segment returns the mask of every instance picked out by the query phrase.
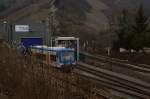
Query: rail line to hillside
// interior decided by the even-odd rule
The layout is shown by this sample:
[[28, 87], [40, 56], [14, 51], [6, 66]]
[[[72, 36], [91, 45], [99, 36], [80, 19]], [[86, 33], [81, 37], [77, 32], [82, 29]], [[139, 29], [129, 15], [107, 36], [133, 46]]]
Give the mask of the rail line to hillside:
[[124, 61], [126, 60], [121, 60], [113, 58], [112, 58], [105, 56], [100, 56], [102, 55], [95, 56], [88, 53], [80, 53], [80, 54], [85, 56], [85, 58], [94, 59], [96, 61], [109, 64], [121, 67], [130, 69], [135, 71], [140, 72], [147, 74], [150, 74], [150, 66], [148, 65], [139, 64], [137, 65], [133, 65], [126, 62]]
[[121, 74], [112, 72], [107, 70], [96, 67], [94, 67], [91, 65], [86, 64], [81, 62], [79, 62], [75, 70], [75, 72], [83, 76], [88, 78], [89, 80], [89, 78], [93, 80], [99, 85], [101, 85], [109, 89], [115, 90], [115, 91], [129, 95], [135, 97], [142, 99], [149, 99], [150, 97], [150, 85], [147, 83], [137, 79]]

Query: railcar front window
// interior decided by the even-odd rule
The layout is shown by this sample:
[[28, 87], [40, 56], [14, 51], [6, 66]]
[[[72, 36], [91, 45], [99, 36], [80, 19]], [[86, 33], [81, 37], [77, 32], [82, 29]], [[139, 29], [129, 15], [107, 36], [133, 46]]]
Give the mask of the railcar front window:
[[63, 63], [68, 62], [74, 61], [74, 52], [62, 52], [62, 61]]
[[36, 57], [37, 60], [42, 61], [46, 61], [46, 55], [42, 54], [37, 54]]
[[50, 55], [50, 57], [51, 61], [56, 62], [57, 60], [57, 56], [55, 55]]

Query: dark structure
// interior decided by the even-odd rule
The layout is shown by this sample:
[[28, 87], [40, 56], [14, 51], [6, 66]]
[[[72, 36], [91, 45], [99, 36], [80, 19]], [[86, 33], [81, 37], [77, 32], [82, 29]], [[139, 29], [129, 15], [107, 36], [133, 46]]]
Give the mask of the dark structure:
[[[44, 44], [49, 44], [49, 40], [51, 36], [50, 35], [50, 23], [49, 21], [51, 20], [48, 20], [49, 18], [41, 20], [35, 20], [31, 22], [30, 20], [29, 22], [29, 16], [33, 14], [34, 13], [38, 12], [40, 9], [49, 8], [52, 6], [55, 0], [45, 0], [42, 2], [37, 0], [36, 2], [27, 6], [21, 8], [17, 10], [12, 13], [9, 14], [9, 13], [3, 16], [0, 16], [0, 36], [7, 40], [7, 41], [12, 42], [18, 42], [22, 39], [20, 38], [30, 37], [34, 38], [39, 37], [43, 38]], [[17, 31], [17, 33], [15, 29], [16, 25], [24, 25], [29, 27], [30, 28], [26, 31]]]

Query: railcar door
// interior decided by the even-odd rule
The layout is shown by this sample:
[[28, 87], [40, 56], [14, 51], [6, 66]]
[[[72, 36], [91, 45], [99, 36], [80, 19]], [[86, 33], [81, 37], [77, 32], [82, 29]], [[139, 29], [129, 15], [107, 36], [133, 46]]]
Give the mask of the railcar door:
[[55, 67], [59, 66], [58, 65], [58, 55], [57, 51], [51, 51], [50, 54], [50, 64], [54, 66]]
[[38, 62], [43, 63], [47, 63], [47, 58], [46, 54], [42, 53], [36, 53], [35, 57], [37, 61]]

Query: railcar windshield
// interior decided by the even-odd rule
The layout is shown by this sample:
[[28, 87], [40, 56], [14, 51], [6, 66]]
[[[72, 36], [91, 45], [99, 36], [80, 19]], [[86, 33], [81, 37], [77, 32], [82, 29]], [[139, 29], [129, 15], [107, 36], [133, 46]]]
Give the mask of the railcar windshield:
[[44, 54], [38, 54], [37, 53], [36, 58], [39, 62], [46, 61], [46, 55]]
[[62, 62], [67, 64], [68, 63], [74, 62], [75, 58], [74, 56], [75, 56], [73, 51], [69, 51], [71, 52], [62, 52]]

